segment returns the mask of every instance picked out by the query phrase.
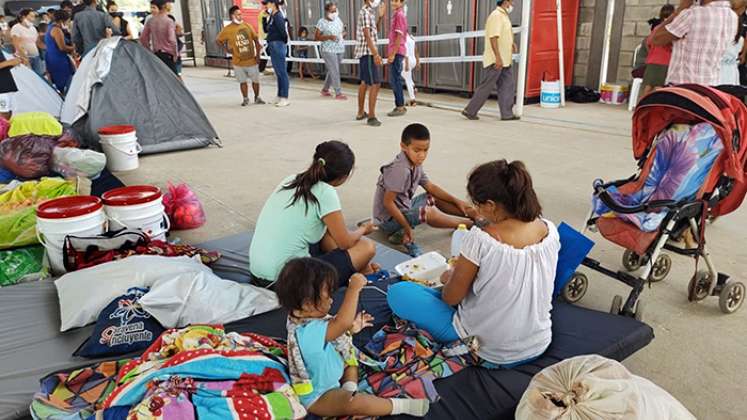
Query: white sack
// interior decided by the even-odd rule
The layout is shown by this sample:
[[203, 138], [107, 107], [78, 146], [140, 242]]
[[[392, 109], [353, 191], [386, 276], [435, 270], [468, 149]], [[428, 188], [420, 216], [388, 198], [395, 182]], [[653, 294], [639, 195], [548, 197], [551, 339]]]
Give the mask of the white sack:
[[639, 419], [676, 420], [696, 419], [686, 408], [666, 391], [647, 379], [632, 374], [619, 362], [596, 355], [586, 355], [568, 359], [543, 369], [532, 379], [517, 408], [515, 418], [521, 420], [537, 419], [582, 420], [612, 419], [627, 420]]

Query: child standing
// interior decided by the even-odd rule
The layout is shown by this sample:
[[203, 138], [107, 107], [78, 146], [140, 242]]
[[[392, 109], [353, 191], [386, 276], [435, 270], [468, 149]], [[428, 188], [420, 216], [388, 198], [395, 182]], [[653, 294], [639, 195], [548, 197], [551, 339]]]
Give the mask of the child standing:
[[286, 264], [280, 274], [276, 289], [279, 302], [289, 313], [287, 322], [288, 338], [288, 360], [292, 384], [302, 403], [310, 413], [323, 417], [352, 416], [378, 416], [404, 414], [423, 417], [430, 407], [427, 399], [386, 399], [367, 394], [357, 393], [358, 373], [356, 350], [352, 343], [352, 335], [371, 325], [372, 317], [364, 312], [356, 313], [360, 291], [368, 282], [361, 274], [355, 274], [350, 279], [344, 300], [336, 316], [328, 315], [332, 304], [332, 296], [337, 280], [337, 273], [329, 263], [311, 258], [292, 259]]
[[[411, 256], [418, 256], [421, 252], [415, 242], [413, 227], [426, 222], [431, 227], [455, 229], [461, 224], [471, 227], [477, 214], [476, 210], [463, 201], [456, 198], [429, 180], [422, 166], [427, 157], [430, 145], [430, 132], [423, 124], [415, 123], [407, 126], [401, 136], [401, 153], [391, 162], [381, 167], [374, 200], [373, 212], [374, 222], [380, 230], [389, 235], [390, 242], [404, 245]], [[423, 187], [427, 193], [414, 196], [418, 187]]]
[[408, 33], [405, 46], [406, 48], [406, 58], [404, 68], [402, 72], [402, 76], [405, 81], [409, 97], [408, 106], [416, 106], [415, 90], [412, 72], [420, 66], [420, 58], [417, 52], [416, 43], [412, 33]]
[[408, 33], [408, 29], [407, 18], [403, 10], [405, 0], [391, 0], [392, 11], [393, 11], [390, 28], [388, 50], [388, 63], [390, 67], [389, 73], [390, 77], [389, 81], [392, 88], [395, 99], [395, 108], [386, 115], [392, 117], [401, 116], [406, 113], [402, 79], [403, 63], [406, 59], [406, 50], [405, 46]]

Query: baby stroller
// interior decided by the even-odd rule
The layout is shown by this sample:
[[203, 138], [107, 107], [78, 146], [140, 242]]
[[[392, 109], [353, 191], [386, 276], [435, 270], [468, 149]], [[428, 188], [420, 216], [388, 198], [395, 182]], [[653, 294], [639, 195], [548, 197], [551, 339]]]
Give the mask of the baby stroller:
[[[638, 299], [646, 283], [658, 282], [666, 278], [672, 266], [672, 258], [662, 250], [695, 258], [695, 272], [688, 285], [688, 300], [699, 301], [709, 296], [718, 296], [720, 309], [725, 313], [733, 313], [740, 308], [745, 297], [745, 284], [729, 280], [729, 275], [718, 272], [706, 248], [705, 233], [707, 219], [731, 213], [741, 205], [747, 189], [747, 108], [740, 99], [713, 88], [696, 85], [682, 85], [655, 91], [641, 100], [633, 116], [633, 152], [639, 167], [638, 173], [627, 179], [610, 182], [595, 180], [592, 210], [584, 229], [598, 232], [606, 239], [625, 248], [622, 263], [627, 272], [606, 268], [598, 261], [586, 257], [582, 265], [633, 287], [626, 301], [618, 294], [612, 301], [611, 312], [641, 319], [644, 303]], [[588, 278], [578, 271], [563, 291], [564, 298], [574, 303], [582, 297], [588, 286]], [[684, 246], [679, 242], [686, 238], [697, 246]], [[706, 270], [697, 270], [701, 258], [705, 262]], [[638, 277], [629, 273], [644, 268]]]

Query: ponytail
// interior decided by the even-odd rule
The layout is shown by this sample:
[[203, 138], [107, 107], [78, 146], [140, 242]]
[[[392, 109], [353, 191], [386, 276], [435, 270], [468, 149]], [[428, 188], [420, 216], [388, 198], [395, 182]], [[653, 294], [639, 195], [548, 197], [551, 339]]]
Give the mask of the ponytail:
[[329, 183], [343, 178], [349, 176], [352, 171], [355, 161], [355, 157], [348, 145], [339, 141], [328, 141], [319, 144], [316, 148], [312, 163], [307, 170], [299, 174], [288, 184], [281, 189], [286, 190], [294, 190], [292, 199], [288, 206], [291, 207], [300, 200], [304, 202], [307, 212], [310, 204], [318, 206], [319, 204], [318, 200], [311, 190], [318, 182], [324, 182]]
[[468, 192], [473, 202], [483, 204], [489, 201], [500, 204], [511, 217], [526, 222], [530, 222], [538, 218], [543, 210], [534, 189], [531, 177], [524, 164], [518, 160], [509, 163], [504, 159], [483, 164], [474, 169], [469, 177], [468, 186]]

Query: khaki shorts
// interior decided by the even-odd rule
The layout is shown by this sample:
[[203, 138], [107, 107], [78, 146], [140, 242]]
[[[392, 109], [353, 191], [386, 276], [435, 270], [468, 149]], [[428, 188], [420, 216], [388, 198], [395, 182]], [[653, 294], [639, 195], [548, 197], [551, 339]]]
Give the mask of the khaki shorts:
[[239, 83], [246, 83], [249, 79], [254, 83], [260, 83], [260, 74], [259, 69], [257, 64], [253, 66], [245, 67], [238, 66], [234, 66], [235, 76]]

